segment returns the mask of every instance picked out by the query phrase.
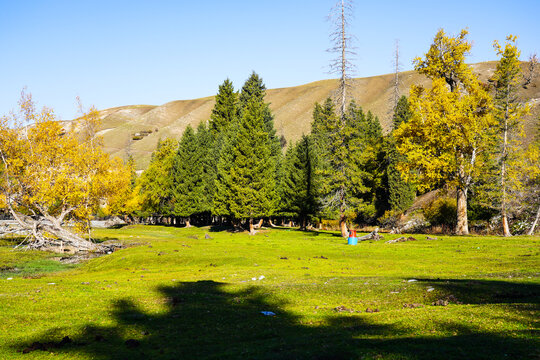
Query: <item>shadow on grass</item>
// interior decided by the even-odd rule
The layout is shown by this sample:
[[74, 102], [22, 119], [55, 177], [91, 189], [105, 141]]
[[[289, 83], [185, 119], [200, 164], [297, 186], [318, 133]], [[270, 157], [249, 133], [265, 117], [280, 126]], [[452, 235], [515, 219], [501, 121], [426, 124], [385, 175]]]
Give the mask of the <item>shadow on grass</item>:
[[[440, 325], [447, 330], [459, 332], [456, 336], [415, 337], [410, 329], [378, 324], [370, 320], [370, 315], [336, 314], [325, 319], [324, 324], [307, 325], [301, 323], [301, 319], [280, 309], [284, 304], [270, 298], [265, 289], [254, 287], [235, 292], [226, 291], [225, 284], [209, 281], [181, 283], [171, 287], [158, 288], [167, 307], [167, 312], [160, 314], [146, 313], [129, 300], [120, 300], [112, 305], [112, 315], [117, 325], [109, 327], [85, 326], [77, 336], [52, 330], [32, 343], [19, 344], [16, 350], [29, 353], [45, 351], [95, 359], [296, 359], [503, 359], [532, 358], [535, 354], [534, 341], [503, 334], [477, 332], [461, 323]], [[264, 316], [261, 311], [274, 311], [276, 316]]]
[[497, 280], [453, 279], [419, 279], [417, 280], [435, 288], [448, 295], [453, 295], [459, 303], [468, 304], [497, 304], [508, 303], [521, 304], [525, 303], [534, 305], [540, 308], [540, 284], [516, 282], [510, 282]]

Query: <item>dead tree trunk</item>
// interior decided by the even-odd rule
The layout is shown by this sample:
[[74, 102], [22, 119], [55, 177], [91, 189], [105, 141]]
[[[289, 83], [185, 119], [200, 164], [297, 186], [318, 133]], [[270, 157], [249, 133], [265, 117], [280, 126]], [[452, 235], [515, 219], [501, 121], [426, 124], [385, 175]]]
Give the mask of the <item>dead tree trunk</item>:
[[249, 219], [249, 234], [251, 235], [255, 235], [256, 233], [255, 229], [254, 228], [253, 219], [251, 216]]
[[539, 221], [540, 217], [540, 204], [537, 211], [536, 217], [527, 235], [533, 235], [534, 233], [535, 228], [537, 225]]
[[456, 235], [468, 235], [469, 233], [468, 225], [467, 206], [467, 189], [461, 188], [457, 188], [457, 216]]

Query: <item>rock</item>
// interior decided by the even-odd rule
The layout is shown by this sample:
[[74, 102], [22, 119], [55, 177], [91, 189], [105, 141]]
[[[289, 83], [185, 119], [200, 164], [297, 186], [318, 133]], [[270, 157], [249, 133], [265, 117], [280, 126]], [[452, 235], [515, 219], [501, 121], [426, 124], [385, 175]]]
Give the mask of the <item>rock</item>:
[[376, 308], [376, 309], [367, 308], [366, 311], [366, 313], [375, 313], [379, 312], [379, 309]]
[[403, 308], [419, 308], [424, 306], [422, 304], [414, 303], [411, 303], [407, 304], [403, 304]]
[[432, 306], [447, 306], [449, 304], [448, 300], [447, 300], [440, 299], [432, 303]]
[[385, 243], [390, 244], [391, 244], [395, 243], [411, 241], [415, 241], [417, 240], [413, 237], [400, 237], [393, 240], [390, 240]]
[[352, 313], [356, 311], [353, 309], [346, 308], [345, 306], [339, 306], [335, 308], [334, 307], [334, 311], [342, 313], [340, 312], [347, 312]]
[[205, 239], [213, 239], [209, 234], [205, 234]]

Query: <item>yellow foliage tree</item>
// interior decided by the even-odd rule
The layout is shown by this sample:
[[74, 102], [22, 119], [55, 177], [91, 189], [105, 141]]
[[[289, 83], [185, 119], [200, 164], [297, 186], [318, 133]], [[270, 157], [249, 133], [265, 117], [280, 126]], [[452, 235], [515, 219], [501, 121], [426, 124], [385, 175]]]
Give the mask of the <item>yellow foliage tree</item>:
[[431, 90], [416, 85], [411, 88], [409, 101], [412, 114], [410, 121], [401, 124], [395, 132], [398, 151], [406, 156], [406, 161], [398, 165], [399, 169], [409, 177], [413, 177], [421, 191], [445, 184], [456, 188], [457, 198], [457, 218], [456, 233], [462, 235], [468, 234], [467, 195], [469, 187], [480, 171], [481, 154], [488, 149], [492, 136], [489, 130], [493, 127], [492, 104], [490, 96], [465, 63], [464, 58], [472, 46], [466, 39], [467, 31], [463, 30], [457, 37], [448, 37], [441, 29], [435, 37], [430, 49], [423, 60], [418, 57], [415, 61], [415, 69], [432, 79]]
[[[110, 159], [108, 155], [102, 151], [100, 140], [86, 131], [91, 127], [96, 128], [99, 123], [98, 113], [94, 108], [65, 129], [55, 118], [54, 113], [46, 108], [37, 113], [31, 96], [23, 91], [20, 103], [20, 114], [13, 114], [0, 120], [0, 152], [1, 166], [0, 189], [5, 199], [5, 205], [20, 227], [31, 235], [30, 248], [41, 248], [53, 245], [69, 245], [81, 250], [98, 250], [98, 246], [80, 235], [89, 229], [90, 220], [100, 205], [125, 190], [129, 185], [129, 173], [119, 159]], [[68, 222], [74, 224], [76, 232], [72, 232], [63, 227]]]

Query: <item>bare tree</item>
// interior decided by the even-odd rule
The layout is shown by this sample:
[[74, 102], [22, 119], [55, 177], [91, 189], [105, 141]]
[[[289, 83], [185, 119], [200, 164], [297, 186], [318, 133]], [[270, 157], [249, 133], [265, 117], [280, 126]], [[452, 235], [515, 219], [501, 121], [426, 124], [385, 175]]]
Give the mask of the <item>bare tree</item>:
[[333, 46], [326, 51], [337, 54], [337, 57], [330, 62], [330, 73], [340, 75], [339, 85], [337, 92], [336, 101], [343, 122], [346, 111], [346, 104], [349, 97], [348, 93], [351, 87], [351, 77], [355, 70], [352, 60], [356, 54], [352, 45], [352, 38], [349, 33], [350, 20], [353, 15], [353, 4], [352, 0], [341, 0], [333, 7], [328, 17], [333, 24], [334, 30], [329, 37]]
[[393, 96], [393, 104], [392, 108], [393, 112], [394, 112], [397, 106], [400, 96], [399, 86], [400, 84], [399, 74], [401, 69], [401, 65], [399, 61], [399, 41], [397, 38], [395, 41], [394, 65], [394, 69], [393, 90], [392, 94]]
[[[353, 11], [353, 5], [352, 0], [340, 0], [332, 9], [328, 17], [334, 26], [334, 31], [331, 33], [330, 38], [333, 46], [327, 51], [337, 54], [336, 58], [330, 63], [330, 73], [337, 74], [340, 76], [338, 89], [335, 97], [338, 113], [340, 125], [336, 129], [338, 138], [345, 139], [344, 129], [346, 124], [346, 105], [350, 97], [349, 92], [351, 88], [351, 76], [354, 71], [354, 66], [352, 60], [356, 54], [353, 50], [352, 43], [352, 39], [349, 33], [349, 21], [352, 17]], [[347, 219], [346, 212], [348, 208], [346, 185], [343, 182], [332, 196], [334, 201], [339, 201], [339, 221], [341, 233], [343, 237], [348, 237]], [[342, 178], [346, 178], [346, 167], [344, 163], [338, 161], [335, 170], [341, 173]]]
[[539, 61], [537, 56], [535, 52], [529, 56], [529, 59], [527, 69], [523, 76], [524, 78], [523, 88], [527, 88], [528, 85], [534, 80], [537, 75], [536, 70], [537, 70]]

